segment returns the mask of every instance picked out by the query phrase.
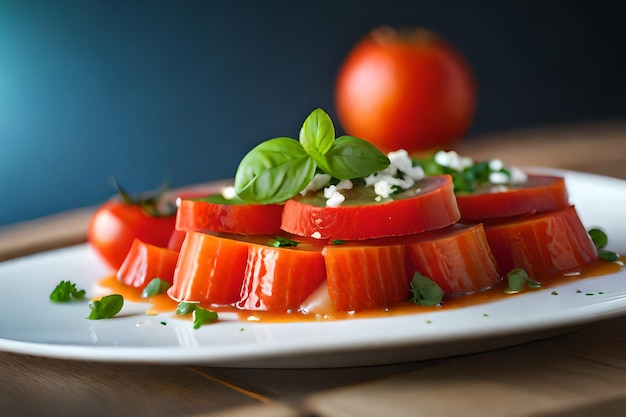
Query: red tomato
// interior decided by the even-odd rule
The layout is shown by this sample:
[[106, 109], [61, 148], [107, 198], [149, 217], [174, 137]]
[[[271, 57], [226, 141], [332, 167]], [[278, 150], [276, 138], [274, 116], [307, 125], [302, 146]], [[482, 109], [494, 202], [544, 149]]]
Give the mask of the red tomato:
[[566, 209], [521, 217], [511, 221], [486, 225], [485, 230], [488, 241], [501, 272], [505, 274], [516, 268], [521, 268], [525, 270], [530, 278], [537, 280], [543, 279], [567, 272], [580, 272], [584, 265], [598, 258], [597, 251], [595, 246], [580, 220], [574, 206], [570, 206]]
[[407, 252], [415, 268], [420, 274], [433, 280], [440, 286], [446, 295], [458, 295], [471, 293], [488, 289], [496, 286], [501, 280], [495, 259], [490, 249], [482, 224], [470, 225], [455, 224], [451, 227], [436, 231], [423, 233], [412, 236], [407, 244]]
[[286, 202], [283, 212], [282, 229], [291, 234], [322, 239], [359, 240], [392, 236], [407, 235], [445, 227], [457, 222], [460, 216], [454, 194], [451, 176], [431, 176], [423, 179], [414, 188], [403, 193], [403, 197], [389, 202], [378, 203], [371, 201], [358, 205], [346, 204], [336, 207], [329, 207], [316, 205], [315, 197], [297, 197]]
[[373, 31], [353, 48], [340, 68], [335, 89], [336, 109], [341, 123], [348, 134], [365, 139], [375, 144], [381, 151], [386, 152], [402, 149], [412, 152], [440, 147], [462, 137], [467, 131], [474, 116], [477, 98], [477, 88], [473, 73], [467, 61], [452, 45], [434, 33], [419, 28], [408, 32], [397, 32], [384, 26]]
[[246, 234], [276, 234], [281, 232], [280, 227], [283, 209], [283, 205], [266, 204], [234, 204], [220, 203], [224, 198], [220, 199], [215, 196], [210, 196], [205, 199], [183, 199], [180, 203], [177, 215], [176, 229], [180, 231], [211, 231], [223, 233]]
[[248, 243], [240, 241], [197, 232], [188, 232], [182, 245], [172, 287], [168, 291], [169, 296], [177, 301], [189, 301], [198, 302], [207, 307], [213, 304], [230, 304], [238, 301], [247, 260], [248, 250]]
[[154, 217], [147, 214], [141, 207], [115, 200], [111, 200], [100, 206], [93, 215], [88, 226], [87, 239], [90, 244], [103, 260], [114, 269], [118, 269], [122, 264], [135, 239], [139, 239], [143, 242], [161, 247], [167, 247], [170, 238], [174, 230], [176, 219], [175, 215], [164, 217]]
[[462, 222], [477, 222], [526, 214], [532, 214], [563, 209], [569, 206], [569, 200], [564, 178], [555, 176], [529, 175], [526, 183], [513, 186], [509, 191], [480, 191], [473, 193], [457, 193], [457, 200]]
[[410, 282], [414, 272], [407, 267], [406, 246], [402, 244], [379, 245], [371, 244], [342, 244], [326, 246], [323, 251], [326, 268], [329, 297], [335, 310], [340, 311], [357, 311], [383, 307], [388, 307], [408, 299]]
[[117, 280], [124, 284], [138, 288], [144, 288], [153, 278], [159, 278], [171, 284], [173, 281], [173, 277], [178, 257], [178, 252], [173, 250], [144, 243], [140, 239], [135, 239], [124, 261], [117, 272]]

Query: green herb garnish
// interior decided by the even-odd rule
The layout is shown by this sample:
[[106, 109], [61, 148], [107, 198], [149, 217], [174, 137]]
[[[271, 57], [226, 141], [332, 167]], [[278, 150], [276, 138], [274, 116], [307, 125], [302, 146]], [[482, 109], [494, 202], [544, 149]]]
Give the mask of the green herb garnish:
[[438, 175], [450, 175], [452, 178], [455, 192], [475, 192], [482, 184], [492, 184], [491, 179], [491, 174], [504, 174], [510, 181], [511, 175], [509, 170], [502, 166], [498, 166], [494, 167], [491, 160], [476, 162], [472, 162], [465, 166], [455, 167], [439, 164], [436, 160], [436, 152], [429, 157], [415, 160], [414, 162], [421, 166], [427, 176]]
[[605, 232], [598, 228], [593, 228], [587, 231], [597, 249], [599, 258], [605, 261], [614, 262], [620, 259], [617, 253], [604, 249], [608, 244], [608, 237]]
[[180, 302], [176, 309], [176, 315], [186, 315], [192, 313], [193, 315], [193, 325], [194, 329], [198, 329], [200, 327], [204, 324], [214, 322], [218, 320], [218, 313], [212, 310], [201, 307], [198, 302]]
[[177, 315], [184, 315], [192, 313], [196, 308], [199, 304], [198, 302], [180, 302], [177, 306], [175, 313]]
[[171, 284], [168, 282], [159, 278], [154, 278], [145, 287], [142, 292], [142, 298], [147, 298], [159, 294], [164, 293], [170, 288]]
[[123, 306], [124, 302], [123, 296], [119, 294], [113, 294], [111, 295], [105, 296], [98, 300], [92, 301], [90, 304], [91, 313], [88, 317], [89, 320], [94, 320], [111, 318], [120, 312]]
[[270, 243], [271, 246], [276, 247], [293, 247], [298, 246], [299, 242], [294, 240], [278, 236], [276, 236]]
[[412, 279], [410, 286], [410, 291], [411, 295], [409, 301], [415, 304], [426, 306], [432, 306], [439, 305], [442, 301], [445, 292], [439, 287], [439, 285], [429, 278], [422, 275], [416, 271]]
[[517, 293], [523, 290], [526, 285], [530, 288], [535, 289], [541, 288], [541, 283], [537, 281], [532, 280], [528, 275], [526, 271], [520, 268], [516, 268], [507, 273], [508, 285], [504, 292], [508, 294], [512, 294]]
[[339, 179], [351, 179], [364, 177], [388, 167], [390, 163], [389, 159], [372, 144], [362, 139], [350, 136], [342, 136], [336, 139], [333, 122], [327, 113], [318, 108], [306, 118], [300, 131], [299, 140], [286, 137], [275, 138], [261, 143], [251, 150], [241, 161], [235, 175], [234, 189], [237, 196], [249, 203], [265, 204], [280, 203], [293, 197], [306, 187], [317, 172], [321, 171]]
[[120, 185], [114, 177], [113, 179], [114, 185], [120, 197], [125, 204], [137, 206], [141, 208], [147, 215], [154, 217], [168, 217], [173, 216], [176, 212], [176, 204], [170, 203], [162, 207], [159, 203], [163, 195], [168, 188], [167, 183], [164, 183], [160, 189], [141, 197], [134, 197], [124, 189]]
[[51, 293], [49, 297], [51, 301], [56, 302], [69, 302], [73, 300], [80, 300], [84, 299], [86, 293], [85, 290], [78, 290], [75, 283], [73, 283], [70, 281], [61, 281], [55, 288]]
[[201, 307], [197, 306], [193, 312], [193, 325], [194, 329], [198, 329], [204, 324], [210, 323], [214, 322], [218, 320], [218, 315], [215, 311]]

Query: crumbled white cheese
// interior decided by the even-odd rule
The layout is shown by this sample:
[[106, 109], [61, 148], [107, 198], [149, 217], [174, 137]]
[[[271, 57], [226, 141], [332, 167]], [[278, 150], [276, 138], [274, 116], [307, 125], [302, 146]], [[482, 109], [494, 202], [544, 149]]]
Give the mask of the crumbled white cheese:
[[506, 173], [502, 172], [492, 172], [490, 173], [489, 174], [489, 182], [493, 184], [508, 184], [510, 180], [509, 176]]
[[524, 183], [526, 182], [528, 178], [525, 172], [523, 172], [520, 168], [516, 167], [510, 167], [509, 170], [511, 176], [510, 181], [513, 184], [519, 184]]
[[[404, 191], [414, 186], [416, 181], [423, 179], [425, 175], [421, 166], [414, 166], [409, 154], [406, 150], [398, 150], [387, 155], [390, 161], [390, 165], [384, 170], [365, 177], [365, 186], [374, 186], [374, 190], [377, 196], [375, 200], [379, 201], [384, 198], [388, 198], [395, 190], [394, 187], [398, 187]], [[402, 178], [396, 177], [400, 171]]]
[[310, 191], [314, 192], [319, 190], [323, 188], [328, 184], [331, 179], [331, 175], [327, 174], [317, 173], [313, 178], [307, 185], [300, 193], [303, 197]]
[[339, 191], [335, 185], [330, 185], [324, 189], [324, 196], [327, 200], [326, 201], [326, 207], [336, 207], [340, 205], [345, 201], [345, 196]]
[[499, 171], [503, 169], [504, 167], [502, 160], [498, 159], [492, 159], [488, 161], [489, 165], [489, 169], [493, 171]]
[[439, 151], [434, 155], [434, 159], [437, 164], [454, 169], [458, 171], [462, 171], [465, 168], [470, 166], [474, 163], [472, 159], [468, 157], [464, 157], [460, 156], [457, 152], [453, 151], [445, 152], [447, 151]]
[[399, 171], [403, 173], [405, 177], [409, 177], [417, 181], [423, 179], [425, 175], [423, 170], [421, 166], [413, 166], [413, 163], [407, 151], [402, 149], [397, 151], [388, 153], [388, 157], [390, 161], [390, 166], [394, 167]]
[[379, 181], [374, 184], [374, 190], [377, 196], [381, 197], [382, 198], [387, 198], [393, 193], [394, 189], [392, 185], [388, 182], [383, 180], [384, 181]]
[[237, 197], [234, 188], [234, 186], [226, 186], [221, 190], [221, 194], [225, 199], [229, 200], [233, 199]]
[[311, 236], [312, 238], [317, 239], [321, 239], [321, 233], [318, 231], [316, 231], [311, 234]]

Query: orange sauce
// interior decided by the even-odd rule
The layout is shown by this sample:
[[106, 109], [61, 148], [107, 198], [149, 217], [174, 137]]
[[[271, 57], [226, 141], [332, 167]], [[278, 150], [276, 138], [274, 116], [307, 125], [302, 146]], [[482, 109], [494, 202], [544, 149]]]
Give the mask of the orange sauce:
[[[328, 321], [362, 318], [391, 317], [395, 316], [461, 308], [477, 305], [504, 299], [516, 296], [504, 292], [506, 282], [502, 282], [500, 286], [484, 291], [472, 294], [446, 297], [440, 306], [426, 306], [416, 305], [409, 302], [401, 303], [389, 308], [355, 312], [334, 312], [328, 315], [304, 314], [300, 312], [285, 312], [243, 311], [231, 306], [215, 306], [211, 308], [218, 312], [236, 312], [242, 321], [269, 322], [292, 322], [296, 321], [305, 322]], [[166, 294], [160, 294], [146, 298], [141, 298], [142, 289], [127, 286], [119, 282], [114, 275], [100, 280], [97, 284], [111, 293], [121, 294], [126, 301], [150, 303], [151, 307], [146, 310], [146, 314], [153, 315], [160, 313], [174, 313], [178, 304]], [[544, 280], [540, 289], [527, 289], [522, 291], [557, 291], [559, 285], [583, 279], [602, 276], [619, 272], [623, 267], [626, 260], [626, 256], [621, 256], [619, 262], [611, 262], [597, 261], [589, 264], [579, 273], [552, 277], [549, 281]]]

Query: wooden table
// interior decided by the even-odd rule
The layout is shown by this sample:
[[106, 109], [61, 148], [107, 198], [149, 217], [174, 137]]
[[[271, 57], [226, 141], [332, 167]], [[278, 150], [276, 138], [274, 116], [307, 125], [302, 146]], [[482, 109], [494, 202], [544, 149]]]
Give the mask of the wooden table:
[[[564, 335], [495, 351], [450, 358], [384, 366], [309, 370], [220, 368], [193, 366], [166, 366], [95, 363], [42, 358], [4, 352], [0, 353], [0, 415], [15, 416], [219, 416], [332, 417], [355, 416], [550, 416], [623, 415], [626, 407], [626, 317], [604, 321]], [[557, 127], [495, 134], [470, 139], [456, 145], [455, 149], [478, 160], [499, 156], [508, 164], [523, 166], [549, 166], [590, 172], [626, 179], [626, 121], [589, 125]], [[0, 261], [11, 258], [84, 241], [86, 224], [94, 208], [85, 208], [32, 221], [0, 228]]]

